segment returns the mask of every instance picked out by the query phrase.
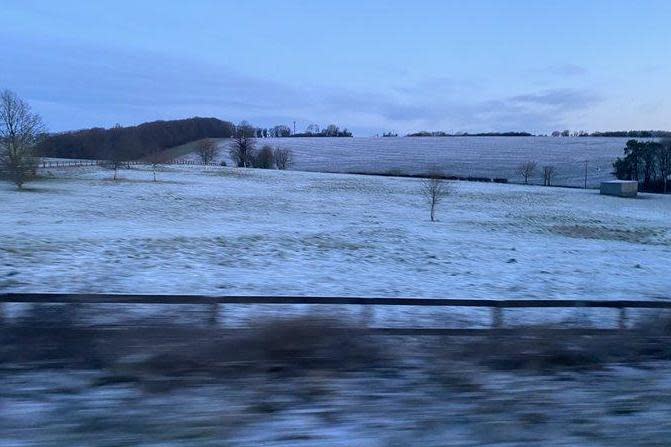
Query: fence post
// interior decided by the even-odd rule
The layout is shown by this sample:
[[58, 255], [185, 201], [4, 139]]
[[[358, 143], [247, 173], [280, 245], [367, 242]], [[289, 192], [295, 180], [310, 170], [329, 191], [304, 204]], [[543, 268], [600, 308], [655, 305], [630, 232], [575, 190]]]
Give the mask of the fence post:
[[374, 307], [371, 305], [362, 305], [361, 316], [362, 321], [362, 325], [366, 327], [370, 327], [374, 317]]
[[212, 303], [214, 304], [210, 304], [209, 317], [208, 321], [211, 326], [217, 326], [219, 321], [219, 303]]
[[620, 330], [623, 330], [627, 328], [627, 308], [623, 307], [619, 309], [619, 317], [618, 326]]
[[492, 328], [496, 328], [497, 329], [502, 327], [503, 325], [503, 309], [499, 307], [492, 307]]

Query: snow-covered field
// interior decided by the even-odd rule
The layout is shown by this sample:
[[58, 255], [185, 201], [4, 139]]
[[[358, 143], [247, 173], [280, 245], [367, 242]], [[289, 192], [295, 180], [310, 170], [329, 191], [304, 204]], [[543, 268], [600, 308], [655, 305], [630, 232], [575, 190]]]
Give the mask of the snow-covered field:
[[[274, 294], [404, 296], [479, 298], [604, 298], [665, 299], [669, 298], [671, 249], [671, 197], [645, 194], [634, 200], [605, 197], [592, 190], [455, 182], [438, 211], [439, 222], [431, 223], [420, 193], [421, 180], [370, 176], [183, 166], [165, 168], [154, 183], [149, 169], [121, 170], [121, 181], [111, 181], [111, 173], [95, 167], [62, 169], [18, 192], [8, 184], [0, 184], [0, 292], [106, 292], [189, 294]], [[441, 356], [440, 346], [450, 347], [450, 340], [405, 340], [384, 342], [400, 363], [358, 371], [312, 371], [296, 376], [273, 372], [225, 376], [221, 380], [172, 388], [165, 378], [144, 375], [140, 383], [124, 378], [124, 370], [51, 370], [16, 364], [0, 370], [0, 444], [10, 446], [107, 445], [255, 445], [294, 446], [592, 445], [597, 446], [664, 445], [669, 438], [669, 364], [612, 365], [589, 372], [566, 371], [551, 375], [522, 372], [498, 372]], [[486, 315], [470, 310], [407, 309], [377, 309], [375, 317], [386, 325], [432, 325], [487, 324]], [[220, 319], [226, 325], [304, 311], [301, 307], [226, 306]], [[506, 313], [508, 324], [587, 317], [580, 312], [511, 313]], [[131, 309], [83, 308], [80, 318], [129, 318]], [[162, 318], [203, 316], [195, 306], [160, 306]], [[321, 309], [330, 314], [359, 316], [357, 309]]]
[[449, 197], [439, 206], [438, 221], [432, 224], [420, 193], [420, 180], [354, 175], [190, 167], [172, 167], [159, 174], [159, 183], [151, 182], [151, 171], [140, 168], [122, 171], [120, 182], [111, 181], [111, 172], [93, 168], [71, 169], [30, 185], [31, 191], [17, 192], [9, 184], [0, 185], [0, 290], [16, 292], [78, 292], [200, 294], [340, 295], [475, 298], [591, 298], [662, 299], [669, 298], [671, 250], [671, 197], [645, 194], [634, 200], [600, 196], [597, 191], [463, 182], [452, 182]]
[[59, 173], [61, 177], [32, 183], [30, 191], [17, 192], [8, 183], [0, 185], [0, 289], [11, 291], [46, 291], [232, 294], [289, 294], [507, 298], [667, 298], [671, 279], [667, 274], [671, 254], [671, 197], [643, 194], [636, 201], [602, 196], [597, 191], [459, 182], [450, 184], [451, 195], [440, 205], [437, 222], [431, 223], [420, 192], [420, 180], [316, 173], [184, 167], [161, 172], [155, 184], [148, 169], [123, 170], [119, 182], [110, 181], [111, 172], [90, 168]]
[[[600, 181], [612, 179], [612, 163], [618, 157], [622, 157], [627, 138], [598, 138], [572, 137], [564, 138], [542, 137], [425, 137], [417, 138], [399, 137], [393, 138], [272, 138], [258, 140], [258, 146], [267, 144], [292, 150], [295, 156], [294, 168], [299, 170], [329, 172], [360, 172], [381, 173], [399, 171], [405, 174], [423, 174], [436, 169], [450, 175], [467, 176], [501, 177], [513, 182], [522, 182], [516, 167], [529, 160], [536, 161], [539, 166], [530, 181], [543, 184], [542, 167], [550, 165], [556, 167], [555, 185], [584, 186], [585, 161], [587, 161], [588, 186], [598, 186]], [[229, 164], [228, 150], [229, 140], [218, 140], [221, 148], [220, 159], [225, 159]], [[196, 159], [195, 154], [188, 154], [185, 159]]]

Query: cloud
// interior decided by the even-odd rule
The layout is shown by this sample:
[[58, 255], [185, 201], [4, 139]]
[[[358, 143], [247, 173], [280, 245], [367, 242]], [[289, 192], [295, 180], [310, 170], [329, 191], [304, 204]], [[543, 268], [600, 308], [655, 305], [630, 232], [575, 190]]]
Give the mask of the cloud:
[[402, 95], [423, 96], [460, 95], [472, 91], [482, 86], [483, 82], [482, 79], [477, 79], [473, 78], [463, 79], [452, 77], [430, 77], [413, 82], [408, 82], [400, 86], [394, 88], [394, 91]]
[[303, 85], [280, 82], [268, 77], [247, 75], [221, 65], [194, 60], [188, 57], [125, 49], [105, 48], [59, 42], [23, 39], [19, 44], [0, 49], [0, 64], [13, 70], [0, 72], [0, 85], [14, 89], [34, 103], [54, 131], [93, 126], [110, 126], [117, 122], [124, 124], [197, 115], [218, 117], [235, 121], [246, 119], [263, 126], [296, 121], [299, 128], [310, 122], [325, 124], [334, 122], [365, 135], [391, 129], [403, 132], [423, 129], [457, 131], [545, 130], [557, 127], [571, 114], [585, 111], [601, 100], [594, 92], [569, 88], [528, 92], [501, 98], [484, 98], [484, 79], [428, 78], [396, 88], [385, 88], [374, 85], [367, 91], [346, 89], [333, 85]]
[[397, 98], [393, 95], [347, 92], [330, 95], [321, 101], [321, 109], [325, 112], [330, 111], [340, 116], [346, 115], [348, 111], [356, 111], [357, 116], [371, 118], [384, 129], [467, 131], [471, 132], [488, 131], [526, 130], [540, 132], [564, 126], [571, 117], [584, 112], [600, 102], [600, 96], [593, 92], [575, 89], [556, 89], [531, 92], [517, 95], [493, 99], [486, 99], [474, 97], [445, 98], [427, 97], [422, 96]]
[[588, 74], [587, 68], [576, 64], [568, 63], [566, 64], [552, 65], [536, 71], [539, 72], [548, 73], [555, 76], [566, 77], [576, 77], [583, 76]]
[[[145, 51], [133, 51], [54, 42], [26, 41], [0, 50], [0, 65], [14, 67], [0, 74], [0, 84], [13, 89], [32, 101], [87, 110], [92, 117], [115, 110], [121, 122], [151, 119], [152, 113], [181, 115], [187, 113], [203, 114], [207, 111], [228, 117], [251, 117], [279, 110], [290, 110], [310, 102], [307, 92], [273, 80], [242, 74], [223, 66], [192, 60], [187, 57], [176, 57]], [[67, 123], [67, 117], [56, 117], [55, 122]], [[65, 128], [82, 127], [77, 125], [62, 124]]]
[[593, 92], [577, 89], [572, 89], [566, 88], [564, 89], [555, 89], [532, 93], [514, 96], [509, 98], [509, 101], [517, 104], [535, 106], [543, 106], [565, 111], [570, 110], [583, 109], [600, 102], [600, 97]]

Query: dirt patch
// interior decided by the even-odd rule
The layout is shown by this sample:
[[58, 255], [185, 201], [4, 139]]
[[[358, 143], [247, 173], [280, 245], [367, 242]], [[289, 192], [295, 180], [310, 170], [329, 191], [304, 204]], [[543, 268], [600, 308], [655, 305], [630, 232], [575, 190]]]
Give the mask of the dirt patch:
[[665, 237], [665, 231], [641, 228], [635, 229], [622, 229], [603, 226], [591, 226], [575, 224], [576, 225], [556, 225], [551, 227], [550, 232], [568, 237], [586, 239], [609, 240], [620, 241], [641, 244], [650, 244], [654, 245], [669, 244]]

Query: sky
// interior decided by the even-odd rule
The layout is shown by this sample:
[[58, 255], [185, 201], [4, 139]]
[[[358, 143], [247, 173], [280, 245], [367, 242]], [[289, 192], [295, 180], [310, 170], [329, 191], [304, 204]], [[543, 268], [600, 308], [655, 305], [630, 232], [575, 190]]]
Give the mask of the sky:
[[354, 130], [355, 136], [369, 136], [391, 131], [403, 134], [424, 129], [452, 132], [517, 131], [544, 133], [566, 128], [574, 130], [671, 129], [671, 1], [570, 0], [556, 1], [499, 0], [385, 1], [368, 0], [308, 1], [138, 0], [58, 1], [0, 0], [0, 88], [13, 90], [32, 105], [51, 131], [133, 124], [160, 119], [211, 116], [235, 122], [246, 120], [263, 128], [282, 123], [303, 130], [309, 123], [334, 124]]

